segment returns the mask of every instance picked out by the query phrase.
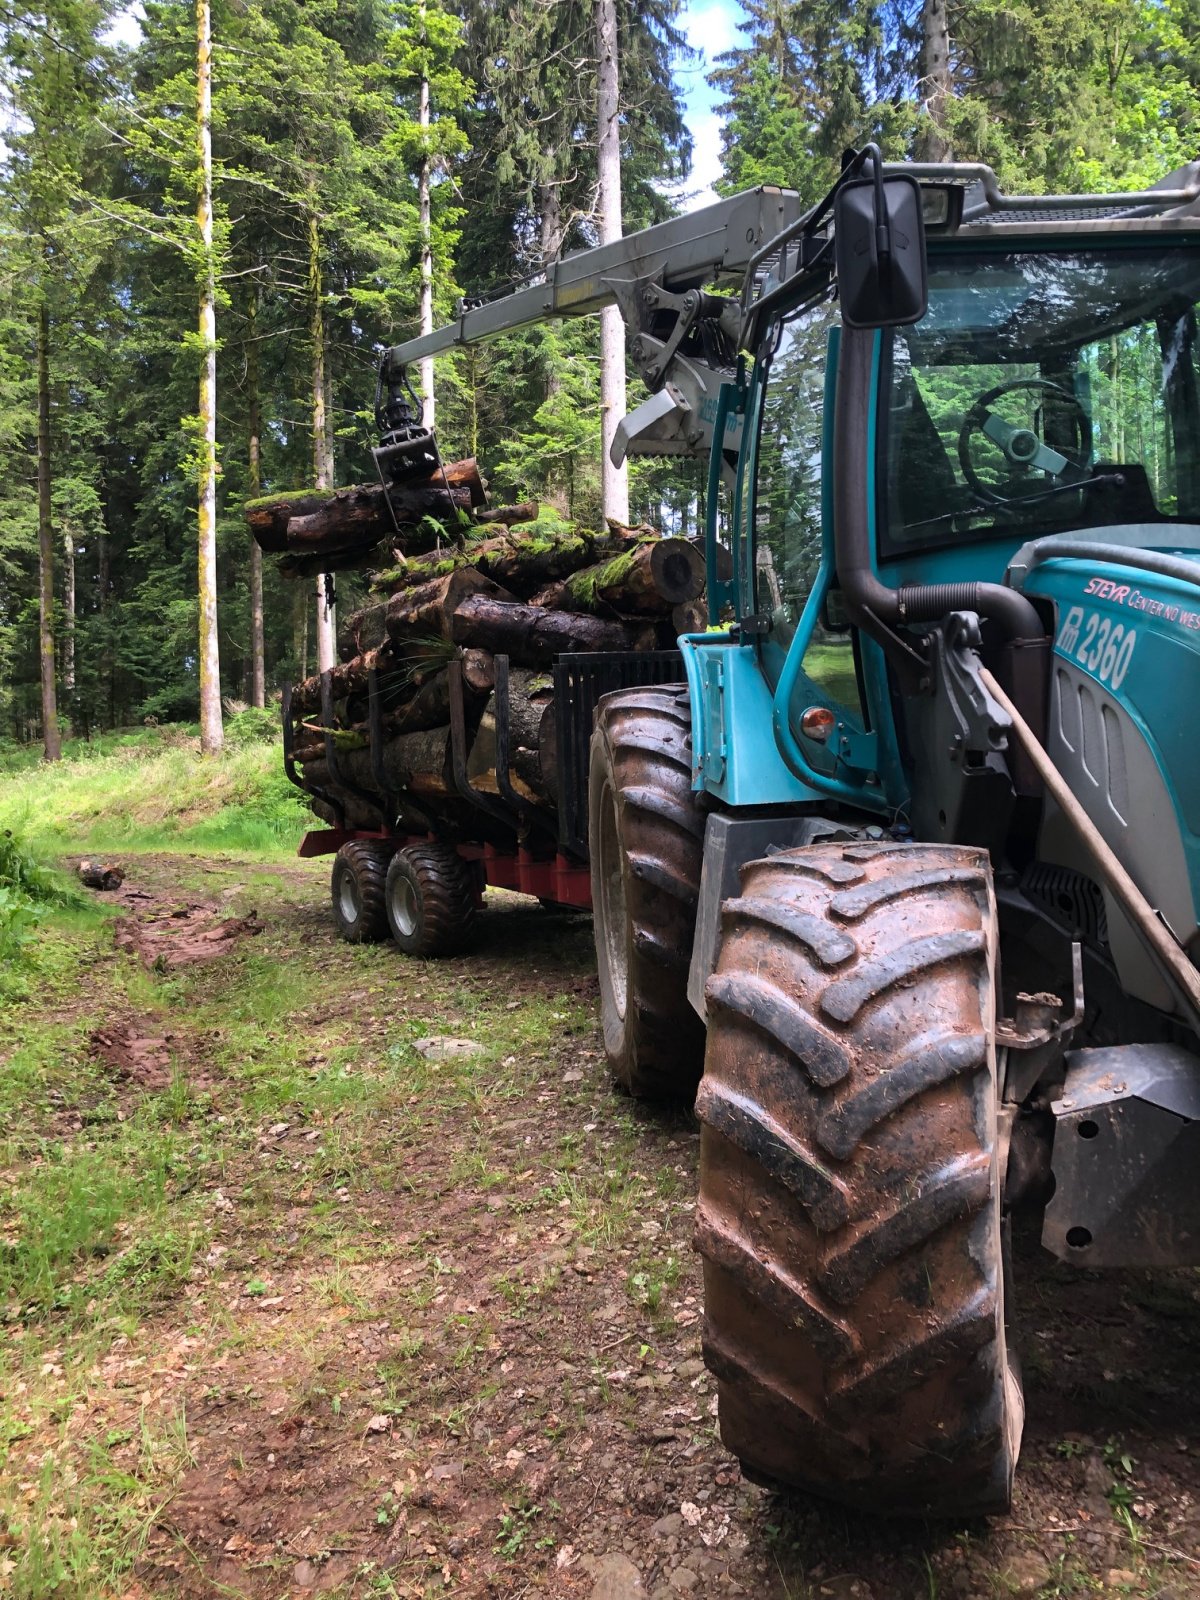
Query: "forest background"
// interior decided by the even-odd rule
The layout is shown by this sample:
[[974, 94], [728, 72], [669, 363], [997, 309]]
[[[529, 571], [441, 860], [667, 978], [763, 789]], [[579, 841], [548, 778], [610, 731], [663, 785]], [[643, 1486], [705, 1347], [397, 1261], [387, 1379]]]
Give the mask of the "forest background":
[[[200, 686], [197, 514], [207, 450], [197, 380], [216, 354], [216, 600], [221, 695], [254, 706], [314, 667], [317, 600], [313, 585], [261, 571], [240, 511], [245, 498], [276, 489], [371, 480], [375, 373], [381, 348], [419, 331], [423, 272], [440, 323], [463, 295], [487, 294], [598, 238], [596, 0], [211, 0], [211, 239], [197, 216], [205, 191], [197, 120], [198, 6], [193, 0], [146, 0], [137, 30], [116, 0], [0, 0], [0, 208], [0, 741], [57, 743], [57, 734], [197, 717]], [[720, 193], [771, 182], [815, 196], [831, 181], [843, 148], [875, 138], [889, 157], [986, 159], [1009, 189], [1082, 191], [1147, 185], [1200, 152], [1200, 0], [708, 0], [738, 23], [735, 46], [710, 59], [690, 46], [686, 0], [618, 0], [623, 227], [631, 232], [688, 204], [692, 152], [682, 82], [705, 70], [722, 119]], [[598, 330], [587, 322], [545, 325], [438, 362], [436, 423], [446, 459], [475, 455], [499, 500], [537, 499], [593, 526], [601, 516]], [[632, 517], [689, 533], [704, 512], [697, 470], [642, 461], [631, 473]], [[197, 304], [212, 283], [216, 340], [197, 330]], [[361, 597], [361, 578], [338, 575], [341, 609]], [[43, 716], [43, 662], [55, 692], [53, 726]]]

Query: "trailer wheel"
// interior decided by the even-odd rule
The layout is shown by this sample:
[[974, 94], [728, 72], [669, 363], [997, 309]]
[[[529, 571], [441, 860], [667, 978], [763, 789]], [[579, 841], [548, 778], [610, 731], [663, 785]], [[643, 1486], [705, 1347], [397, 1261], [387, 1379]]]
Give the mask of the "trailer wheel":
[[335, 923], [340, 937], [352, 943], [371, 943], [385, 939], [388, 934], [388, 922], [385, 904], [385, 882], [391, 850], [385, 844], [367, 840], [353, 840], [341, 846], [334, 858], [331, 874], [331, 895]]
[[690, 716], [686, 691], [666, 687], [638, 689], [605, 697], [599, 705], [590, 754], [589, 831], [594, 928], [600, 984], [600, 1006], [605, 1049], [615, 1081], [634, 1096], [692, 1101], [703, 1063], [703, 1026], [688, 1000], [686, 988], [693, 943], [703, 847], [704, 818], [691, 785]]
[[994, 1038], [995, 907], [987, 853], [969, 848], [822, 845], [782, 853], [744, 868], [741, 895], [725, 903], [722, 953], [706, 989], [710, 1015], [705, 1074], [696, 1102], [701, 1125], [701, 1189], [694, 1240], [705, 1261], [705, 1360], [718, 1379], [721, 1435], [752, 1476], [788, 1483], [872, 1512], [955, 1517], [1006, 1510], [1024, 1421], [1020, 1383], [1009, 1353], [1004, 1314], [1007, 1244], [1001, 1221]]
[[392, 859], [386, 878], [386, 915], [394, 941], [405, 954], [420, 957], [436, 957], [455, 953], [463, 947], [472, 929], [476, 913], [475, 897], [468, 867], [453, 849], [438, 842], [401, 848]]

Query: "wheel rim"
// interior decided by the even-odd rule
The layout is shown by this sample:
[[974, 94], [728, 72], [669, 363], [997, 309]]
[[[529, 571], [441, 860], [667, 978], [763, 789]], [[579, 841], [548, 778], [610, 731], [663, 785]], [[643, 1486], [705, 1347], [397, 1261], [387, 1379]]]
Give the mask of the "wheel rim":
[[393, 880], [391, 895], [391, 911], [393, 924], [397, 935], [410, 938], [416, 931], [418, 920], [418, 905], [415, 887], [407, 877], [398, 873]]
[[627, 915], [616, 805], [611, 786], [606, 784], [602, 795], [599, 837], [599, 874], [604, 957], [615, 1011], [622, 1020], [626, 1016], [628, 988]]
[[352, 872], [346, 871], [342, 873], [339, 891], [339, 906], [342, 917], [347, 924], [357, 923], [361, 914], [361, 901], [357, 879]]

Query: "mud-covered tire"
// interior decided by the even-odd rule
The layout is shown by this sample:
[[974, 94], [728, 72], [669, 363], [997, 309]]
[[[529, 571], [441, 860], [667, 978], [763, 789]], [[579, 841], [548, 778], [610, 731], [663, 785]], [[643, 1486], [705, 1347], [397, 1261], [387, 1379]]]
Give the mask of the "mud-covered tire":
[[692, 1100], [703, 1067], [704, 1029], [687, 996], [703, 848], [704, 818], [691, 785], [690, 715], [686, 691], [669, 685], [611, 694], [600, 703], [589, 757], [589, 838], [593, 910], [604, 1046], [616, 1084], [640, 1098]]
[[708, 982], [709, 1032], [704, 1078], [696, 1102], [703, 1133], [696, 1243], [705, 1261], [705, 1359], [718, 1380], [721, 1436], [752, 1473], [887, 1514], [955, 1516], [1004, 1511], [1008, 1504], [1024, 1415], [1019, 1379], [1010, 1361], [1004, 1316], [1006, 1247], [1000, 1211], [994, 1035], [995, 905], [987, 853], [963, 847], [826, 845], [784, 852], [744, 868], [740, 896], [725, 902], [719, 966]]
[[385, 897], [387, 919], [394, 942], [406, 954], [418, 957], [439, 957], [456, 953], [465, 947], [473, 930], [476, 916], [476, 899], [468, 867], [453, 849], [438, 842], [406, 847], [396, 852], [388, 869]]
[[385, 882], [391, 851], [386, 844], [365, 840], [353, 840], [341, 846], [334, 858], [331, 873], [331, 896], [334, 919], [339, 936], [351, 943], [371, 943], [387, 939], [389, 930], [385, 902]]

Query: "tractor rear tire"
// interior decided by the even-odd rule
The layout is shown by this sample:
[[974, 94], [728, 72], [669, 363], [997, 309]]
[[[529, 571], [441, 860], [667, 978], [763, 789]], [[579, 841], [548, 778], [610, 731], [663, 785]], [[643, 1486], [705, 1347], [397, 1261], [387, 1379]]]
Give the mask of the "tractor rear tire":
[[342, 846], [335, 855], [331, 872], [331, 894], [334, 917], [339, 936], [350, 943], [373, 943], [386, 939], [389, 931], [385, 902], [385, 882], [391, 850], [385, 843], [366, 840], [352, 840]]
[[476, 898], [469, 870], [462, 858], [448, 845], [436, 842], [406, 847], [397, 851], [387, 872], [386, 891], [387, 917], [393, 939], [403, 953], [417, 957], [441, 957], [459, 952], [468, 941], [476, 918]]
[[827, 844], [784, 852], [744, 868], [740, 895], [724, 903], [721, 954], [708, 986], [709, 1046], [696, 1108], [703, 1129], [696, 1244], [705, 1260], [705, 1360], [718, 1379], [721, 1437], [753, 1477], [787, 1483], [871, 1512], [959, 1517], [1007, 1510], [1023, 1420], [1022, 1388], [1009, 1354], [1004, 1314], [1007, 1243], [1001, 1220], [994, 1031], [995, 904], [987, 853], [966, 847]]
[[604, 1044], [613, 1078], [621, 1088], [642, 1099], [692, 1101], [703, 1065], [704, 1030], [687, 996], [703, 850], [704, 818], [691, 784], [690, 715], [686, 690], [669, 686], [627, 691], [605, 697], [599, 705], [590, 754], [589, 791], [589, 836], [594, 926]]

